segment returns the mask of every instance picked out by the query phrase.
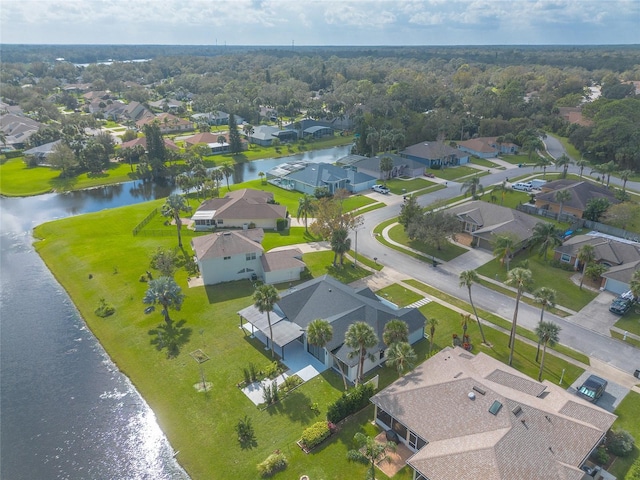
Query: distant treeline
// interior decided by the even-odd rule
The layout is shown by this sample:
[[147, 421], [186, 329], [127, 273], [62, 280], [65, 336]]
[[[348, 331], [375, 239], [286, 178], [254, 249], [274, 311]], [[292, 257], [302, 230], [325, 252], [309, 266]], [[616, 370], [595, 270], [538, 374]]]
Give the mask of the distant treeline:
[[214, 56], [253, 52], [283, 57], [312, 54], [325, 58], [331, 57], [352, 58], [365, 56], [402, 58], [423, 61], [434, 59], [450, 60], [456, 58], [469, 63], [479, 63], [502, 66], [517, 65], [546, 65], [562, 67], [573, 66], [588, 70], [605, 69], [620, 73], [640, 63], [640, 45], [572, 46], [390, 46], [274, 46], [269, 47], [212, 45], [207, 46], [179, 45], [20, 45], [4, 44], [0, 46], [1, 61], [13, 63], [52, 62], [59, 57], [73, 63], [93, 63], [111, 60], [118, 61], [137, 59], [151, 59], [163, 56]]

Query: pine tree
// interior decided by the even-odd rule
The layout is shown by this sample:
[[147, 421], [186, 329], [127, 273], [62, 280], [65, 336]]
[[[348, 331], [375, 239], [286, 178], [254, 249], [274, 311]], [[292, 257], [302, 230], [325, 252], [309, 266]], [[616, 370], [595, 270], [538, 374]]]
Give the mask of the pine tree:
[[237, 154], [241, 152], [242, 148], [240, 133], [239, 133], [234, 115], [230, 113], [228, 122], [229, 128], [229, 139], [230, 149], [232, 154]]

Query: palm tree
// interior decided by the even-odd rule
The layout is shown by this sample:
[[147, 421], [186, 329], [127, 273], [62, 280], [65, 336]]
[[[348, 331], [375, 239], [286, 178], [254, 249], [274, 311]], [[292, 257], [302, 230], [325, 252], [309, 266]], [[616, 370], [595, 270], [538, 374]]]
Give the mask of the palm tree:
[[632, 278], [630, 284], [630, 289], [636, 300], [640, 299], [640, 270], [637, 270], [633, 273]]
[[[553, 308], [555, 305], [556, 291], [550, 288], [546, 287], [539, 287], [534, 293], [534, 299], [537, 303], [541, 304], [541, 312], [540, 317], [539, 324], [540, 326], [543, 322], [544, 313], [546, 308]], [[539, 358], [540, 344], [540, 340], [537, 346], [536, 359], [536, 363]]]
[[176, 225], [178, 238], [178, 246], [182, 249], [181, 231], [182, 221], [180, 217], [180, 212], [190, 212], [191, 208], [183, 196], [176, 194], [171, 194], [166, 200], [161, 211], [163, 216], [174, 219]]
[[525, 141], [523, 146], [528, 152], [528, 160], [531, 161], [534, 152], [539, 150], [543, 150], [545, 147], [544, 142], [537, 136], [531, 136]]
[[247, 123], [243, 125], [242, 130], [250, 144], [252, 143], [251, 138], [254, 132], [254, 127], [250, 124]]
[[494, 249], [493, 254], [500, 259], [502, 265], [506, 264], [507, 272], [509, 269], [509, 265], [511, 257], [515, 251], [516, 245], [518, 242], [517, 238], [513, 235], [509, 234], [505, 234], [497, 237], [494, 242]]
[[383, 443], [378, 443], [374, 438], [367, 436], [360, 432], [358, 432], [353, 436], [356, 443], [356, 448], [348, 451], [347, 456], [348, 460], [358, 462], [369, 466], [366, 479], [375, 480], [375, 465], [383, 461], [391, 462], [391, 459], [386, 455], [388, 451], [396, 452], [396, 444], [390, 441]]
[[567, 155], [564, 153], [559, 157], [557, 158], [555, 162], [556, 168], [561, 167], [563, 168], [562, 178], [566, 178], [568, 169], [571, 164], [573, 163], [571, 158]]
[[515, 343], [518, 311], [520, 300], [525, 289], [529, 288], [532, 282], [532, 274], [530, 270], [519, 267], [517, 267], [508, 272], [508, 277], [505, 284], [513, 286], [517, 289], [516, 302], [512, 323], [509, 343], [510, 351], [508, 365], [512, 366]]
[[389, 179], [390, 173], [392, 172], [393, 168], [393, 161], [390, 157], [386, 156], [385, 156], [380, 159], [379, 169], [382, 176], [385, 181]]
[[547, 345], [554, 346], [559, 340], [559, 332], [561, 331], [561, 327], [552, 322], [541, 322], [536, 328], [536, 333], [543, 346], [543, 349], [538, 376], [538, 381], [542, 381], [542, 374], [544, 367], [544, 363]]
[[533, 167], [534, 169], [538, 168], [542, 168], [543, 170], [543, 179], [546, 178], [546, 169], [551, 163], [549, 159], [545, 157], [541, 156], [539, 156], [536, 162]]
[[407, 324], [405, 321], [397, 319], [391, 319], [385, 326], [383, 332], [383, 341], [387, 347], [391, 347], [393, 343], [408, 342], [409, 329]]
[[305, 232], [308, 233], [308, 217], [316, 212], [317, 206], [314, 197], [305, 193], [302, 197], [299, 197], [299, 202], [297, 214], [297, 220], [299, 221], [301, 217], [304, 217], [305, 225]]
[[270, 335], [271, 356], [274, 357], [275, 353], [274, 354], [273, 331], [269, 313], [273, 310], [275, 304], [280, 300], [278, 293], [274, 286], [265, 284], [258, 287], [254, 293], [253, 298], [254, 302], [254, 306], [258, 309], [260, 313], [267, 313], [267, 317]]
[[583, 244], [577, 252], [577, 260], [583, 264], [582, 272], [580, 284], [580, 289], [582, 289], [585, 273], [587, 268], [589, 264], [595, 260], [595, 249], [593, 245], [587, 244]]
[[224, 175], [220, 169], [213, 169], [211, 172], [211, 178], [214, 182], [215, 184], [216, 196], [219, 197], [220, 182], [221, 182], [224, 177]]
[[149, 281], [147, 290], [143, 299], [144, 304], [159, 304], [163, 307], [162, 312], [166, 324], [170, 326], [171, 320], [169, 314], [169, 308], [179, 311], [183, 303], [185, 297], [180, 287], [172, 277], [163, 276]]
[[549, 249], [562, 244], [561, 236], [563, 232], [557, 228], [554, 224], [546, 222], [537, 222], [533, 229], [533, 233], [531, 239], [531, 243], [539, 245], [539, 254], [544, 257], [545, 262], [547, 259], [547, 253]]
[[589, 165], [589, 161], [583, 158], [579, 159], [581, 160], [576, 161], [576, 166], [579, 167], [580, 171], [579, 177], [582, 178], [584, 168], [588, 166]]
[[503, 205], [506, 194], [511, 192], [514, 190], [513, 189], [507, 186], [507, 183], [505, 179], [500, 185], [496, 185], [493, 189], [494, 192], [500, 192], [501, 196], [501, 206]]
[[463, 191], [465, 195], [470, 194], [473, 200], [478, 199], [478, 191], [481, 195], [484, 191], [484, 187], [480, 184], [480, 180], [477, 175], [467, 180], [461, 185], [461, 191]]
[[414, 350], [408, 342], [401, 341], [399, 342], [393, 342], [386, 352], [387, 359], [385, 364], [389, 367], [395, 367], [398, 373], [399, 377], [401, 377], [404, 371], [412, 369], [417, 356]]
[[634, 171], [632, 170], [627, 169], [620, 172], [620, 177], [623, 182], [622, 190], [623, 194], [626, 190], [626, 184], [630, 177], [634, 175]]
[[217, 143], [221, 144], [219, 145], [221, 146], [225, 143], [227, 139], [226, 138], [224, 135], [218, 135], [217, 139]]
[[430, 356], [431, 355], [434, 339], [436, 328], [438, 326], [439, 322], [436, 318], [431, 318], [427, 320], [427, 324], [429, 325], [430, 336], [429, 338], [430, 342], [428, 355]]
[[[328, 343], [333, 339], [333, 327], [327, 320], [321, 319], [315, 319], [308, 324], [306, 332], [308, 344], [324, 349]], [[346, 378], [340, 361], [336, 361], [337, 364], [340, 370], [343, 380], [345, 391], [348, 388]], [[333, 356], [333, 354], [327, 350], [328, 354]]]
[[220, 170], [224, 176], [225, 177], [228, 190], [230, 191], [229, 183], [229, 179], [234, 173], [234, 169], [232, 165], [228, 162], [221, 165]]
[[557, 220], [560, 220], [563, 210], [565, 203], [571, 200], [572, 196], [571, 191], [567, 189], [560, 189], [555, 194], [555, 199], [560, 205]]
[[343, 266], [344, 254], [350, 250], [351, 240], [348, 236], [348, 230], [344, 228], [337, 228], [332, 232], [330, 242], [331, 248], [334, 253], [334, 258], [333, 263], [334, 267], [339, 256], [340, 259], [340, 265]]
[[479, 283], [479, 276], [475, 270], [467, 270], [460, 273], [459, 278], [459, 287], [467, 287], [470, 302], [479, 327], [479, 330], [481, 334], [483, 344], [487, 344], [486, 340], [481, 323], [474, 304], [472, 298], [471, 288], [474, 283]]
[[603, 182], [606, 175], [607, 182], [606, 186], [608, 187], [610, 182], [610, 178], [611, 174], [617, 171], [617, 166], [614, 161], [611, 161], [606, 163], [601, 164], [594, 167], [591, 173], [595, 172], [601, 175], [602, 182]]
[[259, 172], [258, 173], [259, 178], [260, 176], [261, 184], [264, 184], [264, 178], [266, 174], [264, 172], [261, 171]]
[[350, 359], [358, 355], [358, 364], [356, 380], [356, 384], [360, 383], [364, 376], [364, 364], [366, 357], [373, 361], [375, 357], [366, 350], [375, 347], [378, 343], [378, 338], [373, 328], [365, 322], [359, 321], [350, 325], [347, 330], [345, 336], [345, 345], [353, 350], [348, 355]]

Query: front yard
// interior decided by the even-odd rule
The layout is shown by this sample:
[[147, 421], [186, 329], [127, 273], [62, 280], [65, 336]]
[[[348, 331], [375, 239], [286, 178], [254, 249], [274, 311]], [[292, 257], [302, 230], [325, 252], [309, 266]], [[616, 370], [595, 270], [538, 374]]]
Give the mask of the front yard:
[[465, 249], [448, 241], [444, 241], [439, 251], [436, 247], [419, 240], [413, 240], [408, 237], [402, 225], [398, 224], [391, 228], [388, 233], [390, 239], [403, 245], [419, 251], [430, 257], [434, 256], [438, 259], [449, 261], [466, 252]]

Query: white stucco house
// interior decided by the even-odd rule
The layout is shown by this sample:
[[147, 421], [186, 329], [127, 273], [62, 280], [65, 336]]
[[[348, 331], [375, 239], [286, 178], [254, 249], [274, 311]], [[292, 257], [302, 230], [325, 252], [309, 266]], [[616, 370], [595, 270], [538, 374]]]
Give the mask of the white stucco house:
[[250, 224], [263, 229], [276, 229], [278, 219], [285, 219], [288, 215], [286, 206], [274, 204], [274, 193], [250, 189], [243, 189], [230, 192], [223, 198], [218, 198], [207, 200], [200, 205], [192, 217], [196, 231], [210, 231], [217, 227], [230, 228], [243, 228]]
[[306, 266], [302, 260], [302, 252], [295, 248], [283, 250], [276, 252], [265, 253], [261, 243], [265, 232], [260, 228], [242, 230], [224, 231], [193, 238], [191, 244], [194, 251], [201, 276], [205, 285], [211, 285], [231, 281], [256, 278], [270, 284], [299, 280]]

